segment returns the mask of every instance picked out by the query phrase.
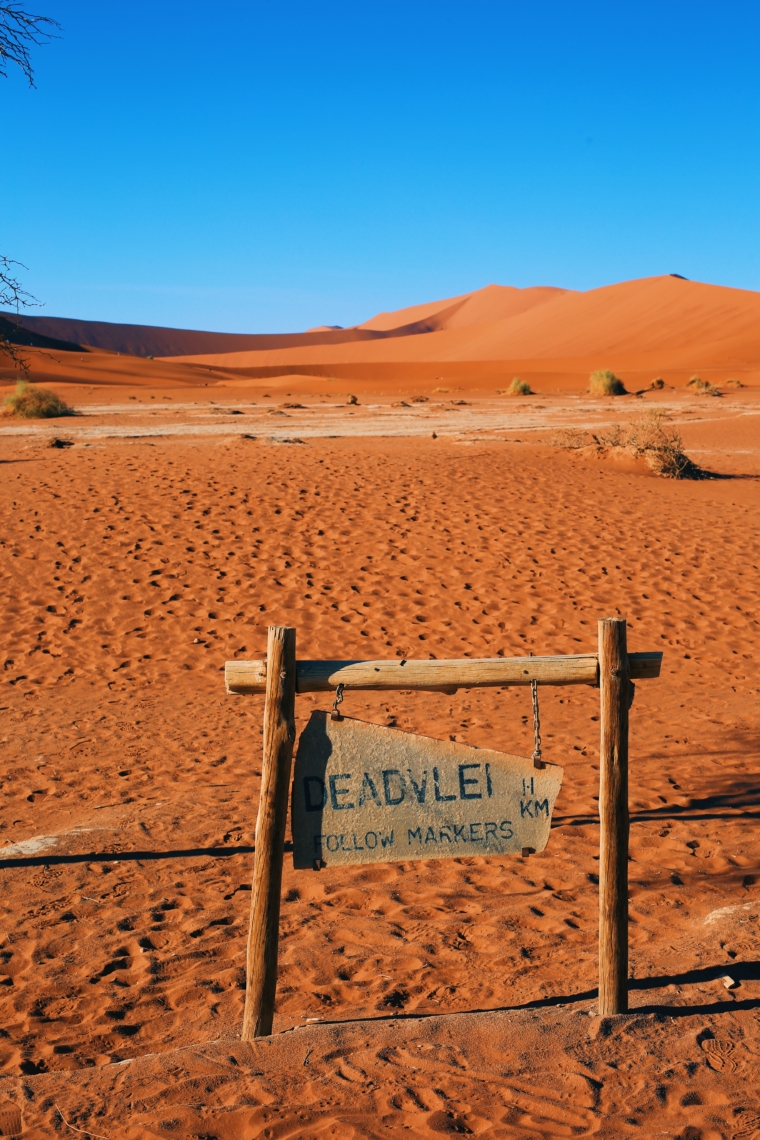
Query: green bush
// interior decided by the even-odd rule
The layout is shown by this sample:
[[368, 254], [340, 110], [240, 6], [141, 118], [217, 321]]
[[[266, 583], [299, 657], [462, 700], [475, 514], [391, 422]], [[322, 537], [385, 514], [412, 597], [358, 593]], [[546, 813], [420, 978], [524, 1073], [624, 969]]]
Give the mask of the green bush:
[[26, 419], [53, 418], [65, 416], [73, 414], [73, 409], [68, 405], [53, 392], [22, 380], [16, 384], [16, 390], [4, 400], [4, 414]]
[[589, 381], [589, 393], [593, 396], [615, 396], [628, 394], [622, 381], [611, 370], [598, 370], [591, 373]]

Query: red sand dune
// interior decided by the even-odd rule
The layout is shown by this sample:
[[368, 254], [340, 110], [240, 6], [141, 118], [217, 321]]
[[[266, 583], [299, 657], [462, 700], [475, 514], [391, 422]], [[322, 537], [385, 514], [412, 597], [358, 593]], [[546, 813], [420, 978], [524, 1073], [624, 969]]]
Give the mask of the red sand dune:
[[[360, 328], [320, 327], [301, 333], [277, 334], [236, 334], [90, 321], [66, 318], [21, 316], [0, 313], [0, 331], [6, 333], [13, 342], [72, 351], [93, 350], [120, 353], [142, 357], [190, 354], [227, 353], [244, 350], [259, 350], [336, 344], [346, 341], [364, 341], [385, 338], [388, 333]], [[394, 330], [393, 335], [402, 336], [423, 330], [414, 328]]]
[[[26, 330], [48, 338], [43, 351], [28, 350], [34, 379], [92, 384], [185, 387], [281, 377], [330, 377], [365, 386], [357, 390], [396, 392], [408, 385], [451, 383], [469, 390], [497, 387], [524, 373], [539, 392], [583, 390], [591, 369], [614, 368], [635, 391], [660, 375], [670, 384], [683, 385], [694, 372], [719, 383], [733, 377], [751, 384], [760, 381], [760, 293], [663, 276], [630, 281], [581, 293], [547, 287], [521, 289], [492, 285], [468, 294], [379, 315], [354, 328], [317, 328], [304, 333], [245, 336], [37, 317], [21, 319]], [[13, 379], [12, 369], [4, 369], [5, 379]]]
[[521, 289], [506, 286], [490, 285], [474, 292], [445, 300], [386, 313], [381, 313], [357, 327], [364, 329], [392, 330], [415, 323], [426, 323], [432, 331], [473, 326], [505, 319], [544, 303], [567, 291], [550, 287], [540, 287]]
[[[431, 305], [379, 316], [361, 327], [387, 329], [397, 320], [434, 326], [433, 331], [381, 340], [204, 356], [202, 362], [227, 368], [335, 371], [346, 365], [372, 367], [382, 373], [383, 365], [419, 365], [426, 362], [464, 367], [480, 370], [496, 363], [519, 371], [582, 375], [595, 367], [610, 367], [619, 371], [654, 372], [724, 369], [739, 374], [760, 369], [760, 294], [664, 276], [626, 282], [583, 293], [555, 290], [487, 290]], [[200, 356], [182, 358], [201, 363]]]

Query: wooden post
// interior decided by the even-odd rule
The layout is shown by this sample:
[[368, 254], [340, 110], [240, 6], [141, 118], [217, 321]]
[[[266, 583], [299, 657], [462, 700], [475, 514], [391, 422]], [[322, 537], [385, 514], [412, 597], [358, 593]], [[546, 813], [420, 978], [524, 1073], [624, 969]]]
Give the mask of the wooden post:
[[627, 1013], [628, 1007], [627, 977], [628, 971], [628, 847], [629, 827], [628, 804], [628, 714], [631, 692], [626, 637], [626, 621], [619, 618], [599, 620], [598, 632], [601, 737], [599, 810], [600, 820], [599, 921], [599, 1016]]
[[242, 1039], [247, 1040], [271, 1034], [276, 993], [281, 889], [284, 845], [295, 731], [296, 631], [292, 628], [271, 626], [268, 631], [266, 696], [264, 712], [262, 781], [255, 837], [255, 850], [247, 957], [247, 977]]

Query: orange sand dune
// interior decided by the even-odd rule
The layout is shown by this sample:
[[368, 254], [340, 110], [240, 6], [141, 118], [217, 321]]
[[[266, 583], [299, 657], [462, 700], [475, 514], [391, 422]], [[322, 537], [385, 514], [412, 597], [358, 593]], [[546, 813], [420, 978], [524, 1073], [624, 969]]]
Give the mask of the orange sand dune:
[[565, 292], [558, 288], [540, 287], [521, 289], [506, 286], [490, 285], [482, 289], [446, 300], [390, 312], [384, 312], [356, 327], [363, 329], [392, 330], [415, 323], [425, 323], [431, 331], [465, 327], [497, 321], [527, 310]]
[[[760, 294], [666, 276], [631, 281], [583, 293], [549, 288], [515, 289], [492, 285], [474, 293], [377, 316], [356, 329], [312, 329], [308, 333], [244, 338], [246, 351], [208, 351], [219, 342], [240, 344], [224, 334], [188, 333], [203, 350], [189, 355], [166, 353], [154, 360], [145, 359], [144, 350], [154, 334], [174, 334], [177, 330], [136, 329], [132, 356], [93, 348], [67, 352], [51, 342], [46, 348], [24, 348], [37, 381], [163, 388], [205, 386], [250, 381], [253, 387], [269, 378], [298, 376], [342, 380], [361, 392], [413, 394], [414, 386], [443, 387], [450, 385], [471, 391], [504, 387], [514, 375], [527, 375], [538, 392], [584, 390], [590, 370], [609, 367], [620, 373], [632, 390], [646, 387], [656, 375], [679, 387], [695, 372], [719, 384], [732, 377], [753, 385], [760, 380]], [[44, 326], [50, 334], [73, 335], [75, 322], [50, 322]], [[0, 381], [14, 379], [12, 367], [0, 369]], [[102, 326], [128, 332], [131, 326]], [[79, 321], [79, 333], [92, 325]]]
[[[24, 347], [19, 350], [28, 367], [29, 379], [36, 383], [75, 385], [85, 390], [89, 387], [133, 387], [151, 389], [156, 391], [182, 387], [202, 387], [216, 384], [227, 375], [225, 371], [205, 365], [95, 351], [65, 351]], [[24, 375], [8, 359], [0, 355], [0, 384], [9, 385]]]
[[[760, 293], [688, 281], [667, 276], [637, 280], [582, 293], [541, 291], [536, 304], [496, 320], [462, 325], [470, 298], [447, 307], [441, 330], [368, 342], [260, 352], [244, 352], [204, 357], [205, 363], [236, 369], [316, 369], [324, 373], [351, 365], [373, 366], [433, 363], [475, 368], [498, 362], [506, 367], [560, 374], [583, 374], [596, 367], [611, 367], [622, 372], [722, 369], [742, 374], [760, 368]], [[472, 299], [482, 312], [491, 311], [492, 296]], [[398, 315], [404, 319], [415, 312], [407, 310]], [[392, 322], [393, 314], [381, 320], [386, 325]], [[188, 361], [201, 362], [200, 357], [184, 357]]]
[[474, 293], [444, 301], [379, 315], [363, 325], [345, 328], [338, 326], [319, 326], [302, 333], [276, 334], [233, 334], [51, 317], [0, 313], [0, 332], [15, 343], [59, 351], [84, 351], [111, 352], [139, 357], [222, 354], [234, 352], [290, 349], [417, 335], [446, 328], [463, 327], [495, 320], [523, 311], [563, 291], [549, 288], [521, 289], [491, 285]]
[[86, 351], [113, 352], [142, 357], [154, 357], [190, 354], [226, 353], [245, 350], [269, 350], [338, 344], [353, 341], [369, 341], [394, 336], [406, 336], [429, 331], [427, 323], [413, 323], [386, 331], [355, 327], [323, 326], [300, 333], [276, 334], [233, 334], [87, 321], [67, 318], [16, 316], [0, 313], [0, 332], [14, 343], [41, 347], [61, 351]]

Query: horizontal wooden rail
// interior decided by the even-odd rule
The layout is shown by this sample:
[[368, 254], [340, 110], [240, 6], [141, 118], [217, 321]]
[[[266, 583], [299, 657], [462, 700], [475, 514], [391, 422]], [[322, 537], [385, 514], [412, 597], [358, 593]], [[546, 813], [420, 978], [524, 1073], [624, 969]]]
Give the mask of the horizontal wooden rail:
[[[434, 690], [452, 692], [458, 688], [527, 685], [534, 680], [547, 685], [598, 685], [598, 654], [484, 659], [361, 661], [298, 661], [296, 665], [296, 692], [301, 693], [335, 690], [339, 684], [351, 689], [374, 690]], [[266, 689], [267, 660], [241, 661], [226, 661], [225, 676], [227, 692], [231, 694], [247, 694], [264, 693]], [[631, 680], [657, 678], [660, 673], [662, 652], [629, 654]]]

